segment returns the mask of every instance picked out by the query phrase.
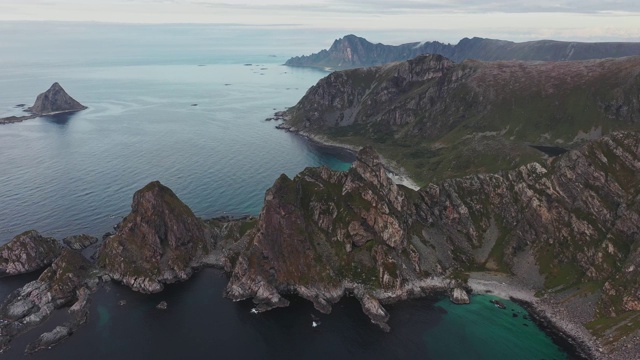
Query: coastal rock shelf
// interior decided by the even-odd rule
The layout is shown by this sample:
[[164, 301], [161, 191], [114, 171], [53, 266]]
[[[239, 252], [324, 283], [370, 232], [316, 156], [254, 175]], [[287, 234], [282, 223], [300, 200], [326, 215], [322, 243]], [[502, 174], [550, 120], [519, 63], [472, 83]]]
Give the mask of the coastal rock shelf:
[[[640, 233], [640, 208], [637, 195], [640, 188], [640, 132], [616, 132], [560, 156], [547, 163], [531, 163], [516, 170], [451, 179], [416, 190], [395, 184], [389, 177], [378, 154], [370, 147], [362, 148], [350, 171], [340, 172], [323, 168], [308, 168], [292, 179], [282, 175], [266, 193], [264, 206], [258, 218], [200, 220], [170, 189], [155, 181], [135, 193], [131, 211], [101, 245], [95, 264], [77, 251], [58, 244], [62, 251], [40, 277], [12, 293], [0, 307], [0, 313], [7, 321], [0, 323], [0, 344], [6, 348], [16, 336], [45, 321], [54, 309], [71, 305], [69, 321], [38, 339], [27, 351], [49, 347], [78, 329], [86, 318], [86, 304], [100, 283], [114, 279], [139, 292], [158, 292], [167, 283], [187, 280], [198, 266], [216, 266], [232, 274], [224, 295], [234, 300], [253, 298], [255, 313], [290, 304], [284, 296], [294, 294], [312, 302], [317, 310], [327, 314], [344, 295], [354, 295], [371, 321], [387, 332], [389, 315], [383, 305], [412, 297], [448, 296], [456, 303], [469, 302], [466, 271], [479, 269], [513, 274], [512, 279], [530, 293], [536, 291], [546, 295], [574, 293], [585, 283], [601, 294], [596, 302], [581, 308], [596, 318], [613, 317], [637, 311], [640, 261], [635, 235]], [[576, 341], [584, 358], [601, 358], [596, 340], [588, 337], [585, 342]], [[13, 252], [22, 251], [25, 234], [0, 249], [4, 257], [14, 259]], [[576, 328], [584, 330], [584, 325], [563, 317], [559, 326], [570, 336]], [[50, 262], [50, 256], [39, 255], [39, 247], [30, 246], [27, 258], [48, 260], [26, 268], [36, 268]], [[37, 239], [36, 233], [29, 233], [28, 239]], [[530, 295], [524, 301], [539, 302]], [[80, 243], [92, 243], [93, 239], [83, 239]]]

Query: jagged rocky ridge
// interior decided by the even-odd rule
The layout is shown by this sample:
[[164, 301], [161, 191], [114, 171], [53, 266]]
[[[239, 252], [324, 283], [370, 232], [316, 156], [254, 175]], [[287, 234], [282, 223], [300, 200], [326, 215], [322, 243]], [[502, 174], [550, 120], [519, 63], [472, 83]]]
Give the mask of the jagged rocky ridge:
[[575, 148], [583, 142], [620, 129], [636, 129], [640, 123], [640, 57], [566, 62], [483, 62], [467, 60], [459, 64], [439, 55], [425, 55], [403, 62], [376, 67], [333, 72], [308, 90], [304, 97], [286, 112], [286, 124], [280, 126], [312, 136], [325, 137], [336, 142], [359, 145], [373, 144], [386, 158], [397, 162], [422, 184], [453, 177], [510, 169], [542, 158], [543, 154], [528, 145], [544, 145], [551, 147]]
[[[358, 296], [374, 322], [383, 323], [386, 317], [383, 308], [377, 303], [372, 311], [365, 306], [375, 300], [390, 301], [447, 289], [454, 285], [444, 277], [457, 271], [482, 268], [513, 273], [532, 288], [566, 287], [583, 282], [600, 281], [604, 284], [597, 314], [610, 316], [630, 310], [638, 310], [638, 254], [640, 175], [640, 133], [623, 132], [611, 135], [547, 163], [533, 163], [508, 172], [475, 175], [430, 185], [417, 192], [391, 182], [375, 154], [368, 148], [363, 149], [350, 172], [341, 173], [322, 168], [308, 168], [292, 180], [282, 176], [267, 193], [264, 206], [248, 248], [239, 257], [226, 293], [233, 299], [253, 298], [261, 310], [288, 304], [280, 295], [293, 293], [313, 301], [318, 309], [325, 312], [345, 293], [351, 292]], [[535, 259], [535, 266], [522, 269], [519, 260], [528, 257]]]
[[640, 132], [617, 132], [549, 161], [524, 165], [515, 170], [446, 180], [415, 191], [392, 182], [373, 149], [365, 147], [349, 172], [338, 172], [323, 168], [308, 168], [293, 179], [281, 176], [266, 193], [265, 204], [258, 219], [201, 221], [167, 188], [156, 181], [135, 193], [131, 212], [118, 227], [117, 232], [105, 240], [95, 265], [73, 250], [67, 248], [39, 278], [13, 293], [0, 307], [0, 314], [10, 322], [2, 323], [1, 345], [7, 347], [12, 337], [44, 321], [54, 308], [71, 305], [72, 319], [64, 327], [44, 335], [29, 347], [29, 351], [47, 347], [71, 334], [86, 318], [85, 306], [99, 279], [108, 280], [107, 274], [135, 290], [146, 292], [159, 291], [165, 282], [186, 280], [196, 266], [212, 265], [226, 268], [232, 275], [225, 294], [234, 300], [253, 298], [258, 311], [288, 304], [283, 295], [296, 294], [313, 302], [318, 310], [329, 313], [332, 304], [348, 293], [356, 296], [372, 321], [387, 330], [388, 314], [382, 304], [416, 296], [451, 293], [456, 301], [465, 302], [466, 288], [461, 271], [486, 269], [511, 273], [530, 288], [551, 292], [591, 283], [598, 296], [594, 317], [611, 316], [639, 310], [638, 238], [640, 223]]
[[507, 60], [548, 61], [566, 61], [611, 58], [640, 55], [640, 43], [607, 42], [595, 43], [570, 42], [545, 40], [517, 43], [509, 41], [481, 38], [464, 38], [455, 45], [442, 43], [437, 41], [409, 43], [395, 46], [394, 45], [374, 44], [361, 37], [353, 35], [347, 35], [340, 39], [336, 39], [330, 48], [311, 55], [294, 57], [288, 60], [284, 65], [295, 66], [316, 67], [334, 69], [348, 69], [381, 65], [393, 62], [408, 60], [419, 55], [430, 54], [438, 54], [459, 62], [468, 59], [473, 59], [486, 61]]
[[296, 294], [313, 302], [318, 311], [329, 313], [332, 305], [347, 293], [353, 293], [361, 302], [364, 310], [374, 321], [386, 329], [387, 312], [379, 305], [378, 300], [390, 301], [447, 290], [451, 283], [441, 277], [447, 272], [434, 258], [450, 250], [445, 243], [441, 254], [429, 252], [430, 258], [420, 257], [420, 252], [412, 245], [416, 216], [411, 190], [395, 185], [387, 175], [377, 154], [369, 147], [358, 153], [358, 158], [349, 171], [342, 173], [324, 168], [308, 168], [291, 180], [283, 174], [267, 192], [264, 206], [247, 249], [240, 254], [227, 289], [227, 296], [237, 300], [253, 297], [259, 311], [289, 304], [280, 294]]

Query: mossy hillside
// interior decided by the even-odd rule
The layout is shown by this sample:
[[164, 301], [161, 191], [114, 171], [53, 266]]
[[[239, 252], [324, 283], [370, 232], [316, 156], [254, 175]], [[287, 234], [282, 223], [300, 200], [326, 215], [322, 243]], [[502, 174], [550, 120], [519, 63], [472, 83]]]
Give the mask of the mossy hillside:
[[587, 329], [606, 346], [614, 344], [624, 338], [640, 330], [640, 312], [634, 311], [626, 312], [614, 317], [600, 317], [586, 324]]
[[[578, 135], [592, 132], [606, 134], [617, 130], [638, 128], [640, 121], [638, 57], [608, 61], [557, 63], [486, 63], [471, 61], [456, 65], [441, 76], [420, 81], [412, 81], [420, 60], [378, 67], [375, 81], [356, 81], [356, 76], [344, 71], [339, 86], [327, 86], [322, 80], [288, 113], [293, 116], [291, 123], [302, 130], [327, 136], [334, 141], [361, 146], [372, 145], [387, 158], [403, 166], [420, 184], [477, 173], [511, 169], [532, 161], [540, 160], [545, 156], [527, 145], [533, 144], [574, 148], [582, 143]], [[348, 125], [322, 121], [324, 114], [345, 111], [356, 111], [354, 124]], [[324, 102], [317, 94], [340, 99], [342, 106]]]

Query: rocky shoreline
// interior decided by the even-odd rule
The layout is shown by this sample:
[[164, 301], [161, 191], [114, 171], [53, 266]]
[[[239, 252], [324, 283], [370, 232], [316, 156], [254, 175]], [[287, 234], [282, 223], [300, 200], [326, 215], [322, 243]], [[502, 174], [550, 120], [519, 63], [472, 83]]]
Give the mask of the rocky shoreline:
[[[542, 289], [539, 284], [535, 284], [536, 280], [528, 279], [517, 280], [514, 276], [508, 282], [495, 280], [485, 281], [478, 279], [473, 279], [468, 283], [474, 291], [479, 293], [486, 292], [508, 299], [513, 299], [519, 302], [536, 317], [538, 324], [558, 342], [569, 348], [573, 348], [580, 358], [587, 359], [617, 360], [630, 358], [628, 356], [640, 358], [639, 346], [630, 345], [626, 339], [618, 346], [605, 348], [583, 325], [588, 321], [582, 318], [578, 321], [574, 315], [578, 313], [588, 314], [593, 313], [595, 304], [575, 304], [557, 299], [552, 296], [546, 296], [539, 299], [535, 297], [535, 292]], [[331, 146], [336, 146], [355, 151], [357, 147], [334, 142], [322, 136], [311, 134], [286, 124], [287, 118], [283, 111], [282, 118], [286, 122], [279, 125], [278, 128], [301, 136], [310, 141]], [[531, 267], [527, 270], [516, 270], [517, 273], [536, 273], [540, 270], [535, 265], [531, 266], [521, 264], [520, 267]], [[390, 166], [388, 161], [382, 159], [391, 179], [397, 170]], [[492, 273], [484, 273], [489, 276]], [[394, 178], [394, 182], [399, 183]]]
[[[620, 132], [571, 152], [551, 164], [533, 163], [513, 171], [448, 180], [416, 191], [394, 183], [378, 154], [370, 147], [362, 148], [348, 171], [334, 171], [324, 167], [308, 167], [291, 179], [283, 173], [266, 193], [259, 217], [240, 220], [221, 218], [202, 221], [170, 189], [155, 180], [134, 193], [130, 212], [100, 246], [91, 236], [68, 237], [59, 257], [60, 248], [35, 232], [25, 232], [1, 248], [0, 269], [11, 275], [49, 266], [38, 279], [11, 294], [0, 308], [0, 315], [11, 321], [0, 325], [0, 347], [8, 346], [12, 338], [43, 322], [55, 309], [77, 303], [80, 308], [99, 282], [115, 280], [141, 293], [161, 292], [166, 284], [188, 280], [200, 266], [222, 267], [231, 276], [224, 295], [234, 301], [252, 299], [257, 312], [290, 305], [285, 295], [296, 295], [312, 302], [317, 310], [327, 314], [342, 296], [355, 295], [369, 319], [384, 331], [389, 331], [389, 314], [382, 305], [406, 299], [447, 293], [454, 303], [467, 303], [470, 290], [530, 302], [541, 324], [561, 334], [585, 354], [583, 358], [618, 359], [621, 352], [608, 348], [602, 351], [583, 325], [596, 318], [596, 302], [613, 312], [636, 306], [631, 297], [619, 305], [610, 305], [610, 288], [623, 294], [636, 289], [633, 265], [612, 276], [631, 276], [594, 290], [602, 295], [598, 300], [564, 304], [576, 292], [558, 293], [586, 280], [551, 286], [545, 282], [558, 280], [554, 271], [574, 258], [569, 256], [556, 263], [564, 248], [550, 248], [555, 242], [542, 242], [559, 231], [568, 233], [579, 229], [581, 238], [598, 235], [590, 226], [599, 226], [614, 237], [634, 233], [639, 223], [635, 207], [620, 207], [615, 227], [600, 218], [607, 210], [594, 200], [588, 206], [575, 209], [569, 200], [594, 189], [604, 192], [590, 196], [624, 200], [638, 198], [615, 183], [620, 179], [600, 176], [603, 164], [631, 167], [627, 175], [640, 172], [634, 149], [640, 149], [640, 133]], [[573, 266], [602, 267], [601, 257], [616, 254], [615, 237], [594, 250], [603, 254], [589, 258], [576, 249], [580, 262]], [[97, 256], [86, 258], [75, 249], [99, 246]], [[63, 339], [70, 331], [60, 329], [43, 340]], [[587, 224], [581, 220], [593, 213], [599, 216]], [[625, 346], [624, 355], [639, 355]], [[471, 268], [483, 271], [465, 276]], [[640, 259], [630, 252], [629, 261]], [[537, 299], [536, 291], [546, 295]]]
[[[331, 140], [324, 136], [303, 131], [287, 124], [288, 117], [285, 111], [277, 111], [271, 118], [267, 118], [266, 121], [281, 121], [283, 122], [275, 126], [276, 129], [283, 130], [297, 135], [309, 142], [321, 147], [333, 148], [348, 152], [354, 156], [363, 147], [338, 142]], [[393, 179], [396, 184], [403, 185], [411, 189], [416, 190], [421, 188], [410, 176], [404, 169], [394, 162], [381, 156], [380, 157], [389, 176]]]
[[468, 283], [474, 294], [489, 294], [514, 301], [525, 309], [530, 315], [533, 321], [559, 345], [571, 352], [580, 359], [608, 359], [595, 338], [580, 324], [569, 318], [560, 316], [559, 305], [535, 296], [535, 291], [511, 275], [489, 272], [476, 272], [471, 274]]

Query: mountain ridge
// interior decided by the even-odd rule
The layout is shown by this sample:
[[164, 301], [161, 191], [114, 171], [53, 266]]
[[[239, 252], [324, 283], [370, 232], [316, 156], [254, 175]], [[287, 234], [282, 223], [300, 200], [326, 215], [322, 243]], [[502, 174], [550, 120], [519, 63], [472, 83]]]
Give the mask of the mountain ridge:
[[293, 57], [286, 61], [285, 65], [292, 66], [315, 67], [334, 70], [340, 70], [381, 65], [392, 62], [408, 60], [419, 55], [430, 54], [438, 54], [446, 57], [456, 62], [472, 59], [487, 61], [510, 60], [543, 61], [565, 61], [623, 57], [640, 55], [640, 43], [626, 42], [607, 42], [593, 43], [546, 40], [529, 41], [518, 43], [510, 41], [475, 37], [462, 39], [455, 45], [442, 43], [437, 41], [415, 42], [398, 45], [386, 45], [379, 43], [374, 44], [363, 38], [350, 34], [334, 41], [330, 48], [310, 55]]
[[424, 185], [432, 181], [478, 173], [511, 169], [529, 162], [543, 160], [545, 155], [529, 145], [540, 145], [570, 149], [579, 146], [583, 142], [617, 130], [634, 129], [640, 125], [640, 57], [562, 62], [540, 62], [506, 61], [486, 62], [471, 60], [456, 63], [440, 55], [422, 55], [410, 60], [378, 66], [332, 72], [309, 89], [296, 105], [286, 110], [285, 123], [278, 126], [307, 135], [325, 137], [334, 142], [358, 146], [373, 145], [386, 158], [399, 164], [420, 184]]

